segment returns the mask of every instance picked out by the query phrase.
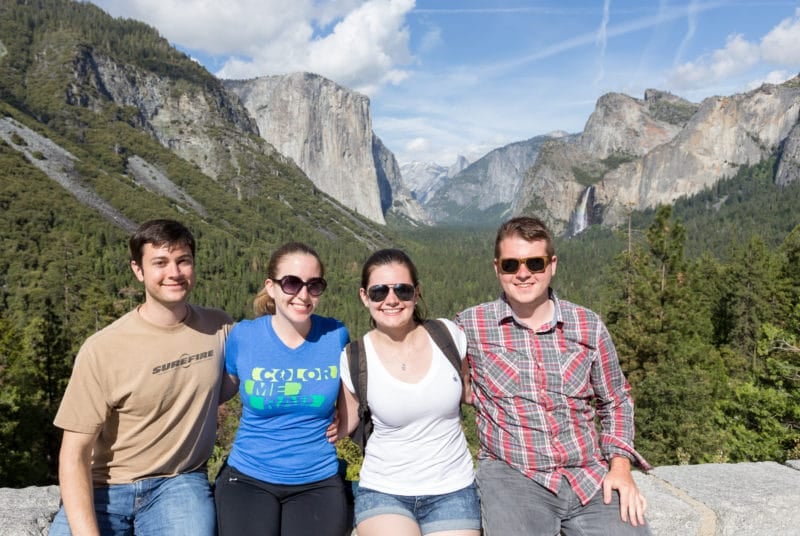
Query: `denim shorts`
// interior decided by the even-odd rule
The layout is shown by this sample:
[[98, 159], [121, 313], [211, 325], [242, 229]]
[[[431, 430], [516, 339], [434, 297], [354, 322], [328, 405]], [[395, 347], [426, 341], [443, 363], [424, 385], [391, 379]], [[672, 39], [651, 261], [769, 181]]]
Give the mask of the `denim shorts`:
[[480, 505], [475, 482], [468, 486], [454, 492], [438, 495], [406, 496], [389, 494], [362, 487], [357, 488], [355, 494], [355, 520], [357, 524], [369, 518], [385, 514], [403, 515], [417, 522], [423, 535], [433, 532], [453, 530], [480, 530], [481, 523]]

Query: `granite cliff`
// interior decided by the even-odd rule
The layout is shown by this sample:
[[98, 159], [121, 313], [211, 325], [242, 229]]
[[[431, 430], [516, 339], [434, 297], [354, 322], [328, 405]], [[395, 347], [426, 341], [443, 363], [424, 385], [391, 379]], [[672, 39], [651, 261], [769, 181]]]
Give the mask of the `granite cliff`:
[[402, 183], [398, 166], [393, 155], [373, 132], [368, 98], [318, 75], [307, 73], [293, 73], [285, 75], [267, 76], [249, 80], [226, 80], [224, 84], [228, 90], [237, 95], [256, 123], [260, 134], [282, 154], [292, 159], [320, 189], [360, 214], [378, 223], [385, 223], [385, 212], [392, 210], [412, 221], [426, 221], [425, 215]]
[[252, 189], [248, 187], [248, 182], [257, 181], [259, 171], [252, 158], [253, 153], [266, 154], [285, 164], [289, 161], [271, 146], [259, 140], [257, 126], [241, 103], [227, 92], [220, 81], [207, 74], [194, 81], [156, 73], [118, 60], [86, 46], [78, 50], [71, 66], [74, 71], [72, 82], [66, 90], [66, 104], [87, 108], [99, 114], [111, 103], [131, 112], [128, 120], [136, 127], [150, 134], [162, 145], [180, 157], [197, 165], [203, 173], [215, 180], [229, 181], [240, 194], [245, 195]]
[[[743, 166], [760, 162], [774, 155], [778, 156], [777, 186], [797, 180], [800, 158], [798, 120], [800, 116], [800, 76], [779, 85], [765, 84], [750, 92], [724, 97], [710, 97], [697, 105], [663, 92], [648, 89], [643, 100], [617, 94], [603, 95], [576, 142], [553, 141], [543, 146], [535, 164], [527, 171], [519, 195], [512, 207], [513, 214], [533, 212], [543, 215], [557, 232], [571, 234], [592, 223], [615, 225], [623, 222], [629, 210], [639, 210], [673, 202], [680, 197], [695, 194], [725, 178], [731, 177]], [[575, 225], [576, 213], [584, 219], [580, 225]]]
[[436, 223], [460, 224], [491, 223], [499, 221], [508, 215], [514, 200], [518, 195], [525, 173], [537, 160], [541, 147], [550, 140], [563, 138], [572, 139], [565, 133], [559, 132], [544, 136], [539, 136], [523, 141], [514, 143], [495, 149], [448, 178], [437, 183], [435, 189], [429, 187], [425, 193], [424, 209]]
[[448, 167], [440, 165], [434, 162], [424, 162], [414, 161], [404, 164], [400, 168], [403, 182], [411, 192], [413, 197], [423, 204], [427, 203], [446, 182], [466, 168], [470, 162], [463, 156], [459, 156], [453, 164]]
[[[155, 29], [134, 20], [113, 18], [92, 4], [62, 0], [47, 0], [37, 3], [0, 2], [0, 147], [17, 152], [91, 210], [116, 226], [130, 231], [144, 215], [133, 216], [142, 206], [152, 214], [169, 208], [207, 220], [218, 217], [220, 226], [244, 230], [239, 217], [287, 235], [324, 236], [326, 240], [362, 243], [372, 248], [383, 239], [377, 225], [349, 209], [350, 201], [340, 202], [319, 189], [290, 158], [282, 154], [259, 135], [258, 125], [238, 97], [196, 62], [170, 45]], [[383, 176], [391, 195], [397, 166]], [[368, 157], [373, 155], [373, 135], [368, 128]], [[376, 142], [377, 153], [388, 152]], [[376, 173], [372, 188], [378, 189]], [[218, 216], [229, 209], [235, 213]], [[270, 238], [279, 234], [263, 233]]]

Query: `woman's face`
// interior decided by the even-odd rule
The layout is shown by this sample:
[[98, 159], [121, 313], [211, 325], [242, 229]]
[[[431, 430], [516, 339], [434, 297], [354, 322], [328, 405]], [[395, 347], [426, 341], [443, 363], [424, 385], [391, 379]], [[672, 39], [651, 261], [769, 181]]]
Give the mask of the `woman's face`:
[[414, 285], [410, 272], [406, 266], [399, 263], [392, 263], [375, 267], [370, 274], [367, 287], [359, 290], [362, 301], [369, 311], [378, 329], [385, 329], [402, 328], [413, 323], [413, 315], [418, 296], [418, 290]]
[[317, 259], [312, 255], [300, 252], [288, 254], [279, 262], [275, 279], [267, 279], [265, 285], [269, 294], [275, 302], [275, 316], [294, 324], [303, 324], [307, 322], [316, 308], [320, 300], [320, 296], [312, 296], [307, 285], [303, 285], [297, 293], [291, 294], [283, 290], [279, 281], [286, 276], [293, 276], [307, 283], [312, 279], [321, 277], [321, 267]]

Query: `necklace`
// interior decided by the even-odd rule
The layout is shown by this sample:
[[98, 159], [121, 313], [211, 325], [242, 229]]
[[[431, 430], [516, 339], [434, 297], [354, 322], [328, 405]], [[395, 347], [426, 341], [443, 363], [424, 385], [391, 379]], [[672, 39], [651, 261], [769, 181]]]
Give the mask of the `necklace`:
[[392, 354], [392, 358], [399, 363], [401, 371], [406, 371], [407, 369], [407, 365], [405, 361], [398, 358], [393, 352]]
[[398, 343], [393, 343], [389, 337], [382, 337], [378, 338], [372, 343], [375, 345], [380, 341], [376, 349], [379, 353], [382, 351], [391, 356], [391, 360], [396, 362], [402, 372], [407, 372], [409, 368], [409, 362], [415, 358], [413, 348], [409, 352], [409, 345], [413, 347], [415, 339], [411, 335]]

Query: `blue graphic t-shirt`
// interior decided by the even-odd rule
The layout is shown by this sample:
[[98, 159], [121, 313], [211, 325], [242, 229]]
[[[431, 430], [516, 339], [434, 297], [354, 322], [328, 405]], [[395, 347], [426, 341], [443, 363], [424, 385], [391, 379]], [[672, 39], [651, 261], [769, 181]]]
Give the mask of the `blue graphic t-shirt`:
[[226, 371], [239, 378], [242, 416], [228, 462], [235, 469], [254, 478], [274, 484], [303, 484], [317, 481], [333, 476], [339, 470], [335, 447], [325, 436], [325, 430], [332, 421], [340, 385], [339, 360], [342, 349], [349, 341], [348, 329], [336, 319], [312, 315], [312, 326], [305, 342], [295, 349], [288, 348], [273, 331], [271, 314], [252, 320], [244, 320], [235, 325], [228, 336], [225, 349]]

